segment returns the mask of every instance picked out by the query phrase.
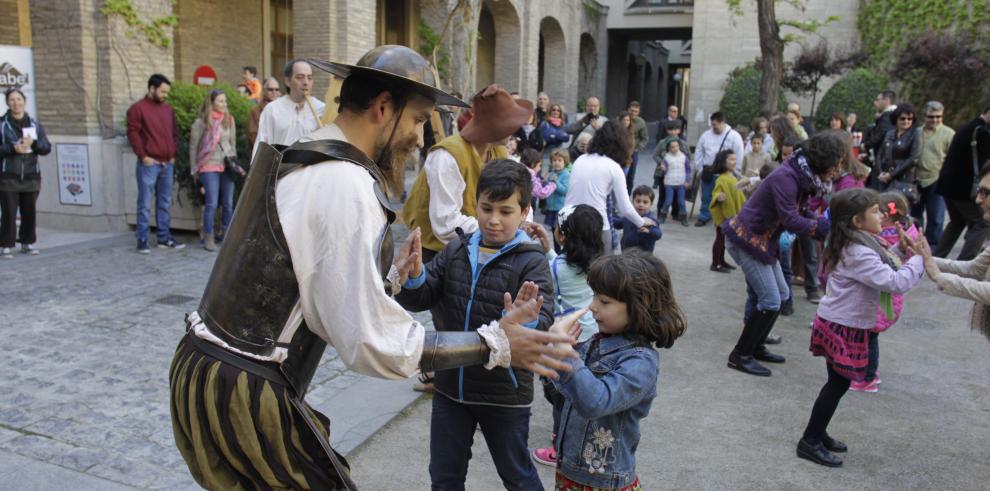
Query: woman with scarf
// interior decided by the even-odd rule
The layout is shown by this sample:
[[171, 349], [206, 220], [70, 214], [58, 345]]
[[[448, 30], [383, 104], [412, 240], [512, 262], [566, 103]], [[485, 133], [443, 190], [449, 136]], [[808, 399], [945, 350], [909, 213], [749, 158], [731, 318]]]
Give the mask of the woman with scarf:
[[[223, 235], [231, 221], [233, 210], [234, 181], [229, 172], [225, 172], [225, 157], [236, 158], [235, 124], [233, 118], [228, 112], [226, 95], [220, 90], [211, 90], [202, 104], [199, 116], [192, 125], [190, 139], [190, 169], [194, 179], [200, 183], [200, 189], [204, 196], [204, 201], [201, 246], [208, 251], [217, 251], [216, 243], [222, 241]], [[223, 208], [220, 230], [214, 234], [215, 215], [219, 203]]]
[[797, 234], [805, 233], [817, 240], [822, 240], [828, 234], [828, 217], [817, 217], [808, 207], [808, 199], [813, 196], [825, 196], [827, 185], [835, 175], [840, 164], [849, 151], [844, 135], [837, 131], [824, 131], [800, 144], [793, 154], [765, 179], [745, 204], [739, 214], [722, 224], [727, 250], [746, 276], [748, 293], [754, 294], [757, 300], [756, 309], [745, 318], [743, 331], [728, 360], [728, 366], [752, 375], [770, 376], [772, 372], [755, 360], [783, 364], [784, 357], [769, 352], [765, 346], [765, 341], [779, 314], [782, 302], [789, 296], [789, 288], [778, 260], [779, 238], [784, 230]]
[[50, 154], [51, 148], [44, 129], [38, 121], [30, 117], [26, 112], [26, 97], [19, 88], [10, 88], [5, 93], [5, 100], [9, 109], [0, 119], [0, 209], [0, 258], [12, 259], [15, 245], [15, 226], [18, 209], [20, 210], [21, 223], [17, 242], [21, 243], [22, 252], [26, 254], [39, 254], [34, 245], [36, 238], [36, 203], [40, 190], [41, 174], [37, 156]]
[[539, 125], [539, 129], [545, 143], [544, 153], [544, 157], [548, 158], [550, 151], [560, 148], [568, 141], [570, 137], [564, 129], [565, 122], [563, 109], [561, 105], [554, 103], [550, 107], [545, 120]]

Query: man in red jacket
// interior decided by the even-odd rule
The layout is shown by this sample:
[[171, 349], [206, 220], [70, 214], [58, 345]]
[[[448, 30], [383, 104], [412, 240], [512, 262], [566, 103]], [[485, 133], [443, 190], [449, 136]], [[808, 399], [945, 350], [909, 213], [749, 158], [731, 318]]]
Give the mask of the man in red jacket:
[[173, 109], [164, 102], [170, 90], [171, 82], [164, 75], [154, 74], [149, 78], [147, 95], [132, 105], [127, 112], [127, 137], [137, 157], [136, 176], [138, 188], [136, 238], [138, 253], [149, 254], [148, 238], [150, 223], [150, 198], [156, 196], [157, 247], [168, 249], [180, 249], [186, 247], [173, 238], [170, 231], [170, 210], [173, 180], [173, 165], [178, 146], [178, 133], [177, 122]]

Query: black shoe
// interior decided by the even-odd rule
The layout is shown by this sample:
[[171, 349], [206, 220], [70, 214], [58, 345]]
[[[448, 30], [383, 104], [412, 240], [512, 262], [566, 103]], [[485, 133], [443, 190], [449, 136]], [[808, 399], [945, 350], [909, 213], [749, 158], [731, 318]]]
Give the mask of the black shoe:
[[738, 269], [736, 267], [731, 265], [727, 263], [724, 263], [720, 266], [723, 268], [730, 271]]
[[822, 296], [818, 290], [806, 291], [808, 301], [813, 304], [819, 304], [822, 298]]
[[784, 363], [786, 360], [786, 358], [768, 351], [765, 346], [760, 346], [753, 352], [753, 358], [754, 358], [760, 361], [771, 363]]
[[793, 302], [786, 302], [781, 306], [780, 315], [785, 316], [789, 316], [794, 314]]
[[782, 337], [778, 335], [772, 333], [767, 335], [767, 337], [764, 342], [765, 344], [769, 344], [773, 345], [780, 344], [782, 341]]
[[797, 456], [799, 457], [827, 467], [841, 467], [843, 463], [842, 460], [827, 450], [821, 442], [814, 446], [801, 439], [797, 446]]
[[826, 434], [826, 435], [822, 437], [822, 443], [825, 448], [831, 452], [838, 453], [842, 453], [847, 452], [848, 448], [843, 442], [836, 440]]
[[683, 218], [679, 220], [682, 226], [688, 227], [689, 225], [687, 218]]
[[722, 267], [715, 265], [710, 265], [710, 270], [714, 272], [725, 273], [729, 273], [729, 270], [725, 269]]
[[727, 366], [751, 375], [758, 376], [769, 377], [772, 373], [770, 370], [756, 362], [752, 356], [743, 356], [734, 352], [729, 355]]
[[707, 222], [700, 220], [699, 220], [694, 223], [695, 227], [702, 227], [707, 225]]

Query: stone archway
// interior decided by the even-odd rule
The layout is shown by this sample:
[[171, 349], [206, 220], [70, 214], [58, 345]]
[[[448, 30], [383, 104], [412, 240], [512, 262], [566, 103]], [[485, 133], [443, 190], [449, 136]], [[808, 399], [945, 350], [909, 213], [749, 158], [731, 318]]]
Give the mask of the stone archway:
[[580, 37], [579, 62], [578, 101], [584, 100], [590, 96], [595, 96], [600, 97], [603, 95], [592, 93], [595, 89], [595, 78], [597, 73], [598, 61], [598, 54], [594, 39], [589, 33], [583, 33]]
[[564, 91], [566, 74], [566, 49], [564, 33], [559, 22], [554, 17], [544, 17], [540, 24], [539, 63], [538, 82], [538, 91], [547, 91], [552, 100], [561, 100], [565, 96], [560, 92]]
[[475, 76], [475, 90], [479, 90], [483, 87], [494, 82], [496, 71], [496, 29], [494, 19], [490, 11], [487, 6], [483, 5], [479, 16], [478, 29], [477, 62]]
[[[521, 25], [520, 18], [514, 6], [508, 1], [483, 0], [481, 4], [482, 8], [479, 20], [478, 32], [481, 36], [478, 45], [478, 63], [475, 81], [477, 91], [486, 85], [494, 82], [510, 91], [520, 91], [521, 69], [520, 63], [521, 53]], [[491, 49], [492, 58], [488, 67], [482, 67], [482, 49]], [[494, 29], [490, 48], [486, 43], [484, 31], [489, 28]], [[490, 66], [492, 74], [487, 79], [483, 77]], [[490, 20], [491, 26], [484, 25]]]

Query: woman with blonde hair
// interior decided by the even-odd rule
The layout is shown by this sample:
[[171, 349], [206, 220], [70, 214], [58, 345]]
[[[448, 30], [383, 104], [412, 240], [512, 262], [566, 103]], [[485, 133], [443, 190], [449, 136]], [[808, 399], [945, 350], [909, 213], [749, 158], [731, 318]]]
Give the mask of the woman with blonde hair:
[[[224, 233], [230, 224], [233, 212], [234, 179], [225, 169], [225, 157], [236, 158], [236, 130], [234, 120], [228, 111], [226, 95], [222, 90], [216, 89], [210, 91], [204, 99], [198, 116], [194, 122], [191, 129], [189, 149], [190, 153], [190, 170], [194, 180], [199, 183], [201, 192], [204, 196], [201, 246], [208, 251], [215, 251], [217, 242], [221, 241]], [[218, 205], [223, 207], [220, 229], [214, 233], [215, 216]]]

